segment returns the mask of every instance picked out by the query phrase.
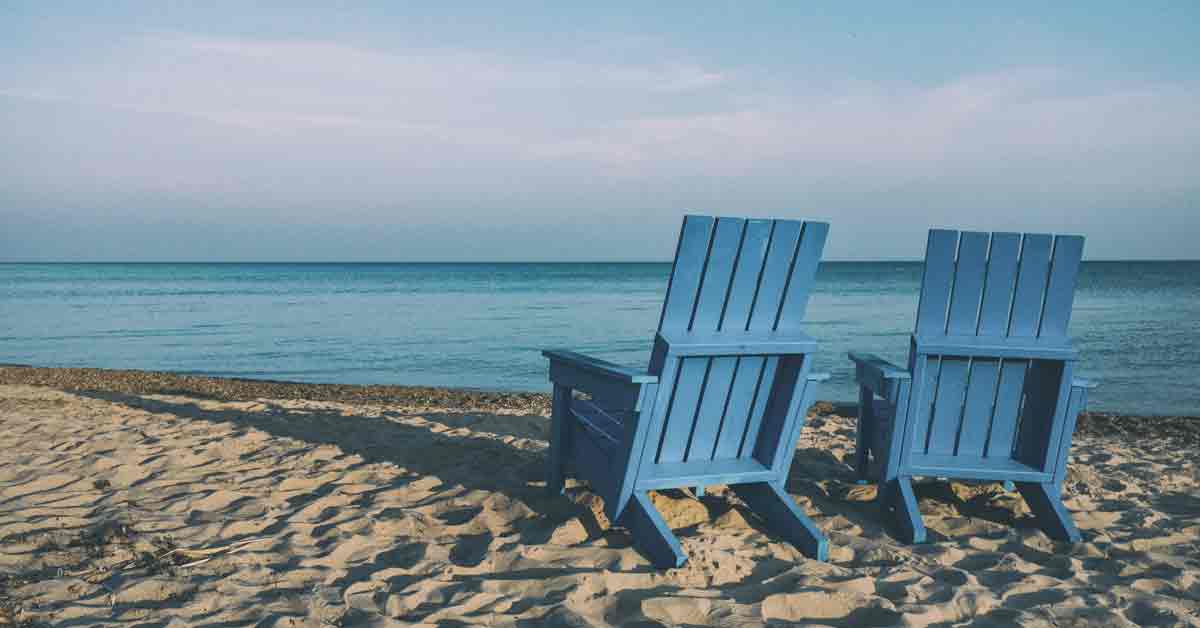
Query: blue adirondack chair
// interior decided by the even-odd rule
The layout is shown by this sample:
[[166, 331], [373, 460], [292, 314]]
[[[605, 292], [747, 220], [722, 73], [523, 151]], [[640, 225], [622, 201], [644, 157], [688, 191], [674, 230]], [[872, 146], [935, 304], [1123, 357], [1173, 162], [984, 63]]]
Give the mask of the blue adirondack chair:
[[879, 499], [885, 511], [893, 510], [904, 541], [921, 543], [927, 537], [910, 480], [917, 476], [1014, 482], [1044, 531], [1054, 539], [1078, 543], [1080, 536], [1060, 498], [1076, 417], [1084, 409], [1090, 382], [1073, 376], [1077, 353], [1066, 335], [1084, 241], [1080, 236], [975, 232], [934, 229], [929, 232], [916, 326], [911, 338], [908, 369], [902, 369], [872, 355], [852, 353], [860, 392], [855, 467], [860, 478], [875, 477], [880, 483]]
[[[686, 560], [678, 541], [648, 498], [648, 490], [693, 487], [700, 495], [705, 485], [727, 485], [763, 519], [767, 527], [814, 558], [826, 558], [826, 540], [783, 489], [797, 439], [820, 376], [809, 372], [815, 341], [801, 331], [806, 304], [828, 230], [827, 223], [689, 216], [685, 218], [648, 370], [626, 368], [567, 351], [547, 350], [550, 378], [554, 385], [548, 488], [560, 493], [567, 474], [587, 481], [592, 491], [604, 498], [607, 517], [629, 528], [637, 545], [658, 567], [676, 567]], [[573, 396], [573, 390], [585, 393], [591, 399]]]

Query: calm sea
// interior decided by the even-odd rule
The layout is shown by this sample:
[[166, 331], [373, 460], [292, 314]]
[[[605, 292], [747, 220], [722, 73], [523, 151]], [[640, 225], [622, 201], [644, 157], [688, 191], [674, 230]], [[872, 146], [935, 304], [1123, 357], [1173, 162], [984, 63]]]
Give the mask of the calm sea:
[[[40, 365], [149, 369], [213, 375], [315, 382], [415, 384], [505, 390], [547, 390], [546, 365], [538, 350], [548, 347], [568, 347], [628, 365], [645, 365], [670, 269], [669, 264], [470, 264], [0, 264], [0, 362]], [[1200, 262], [1093, 262], [1084, 264], [1071, 327], [1083, 355], [1080, 372], [1101, 382], [1090, 398], [1092, 409], [1159, 414], [1200, 414]], [[915, 312], [921, 267], [919, 263], [823, 263], [809, 309], [810, 333], [822, 342], [817, 367], [834, 374], [818, 397], [835, 400], [856, 399], [846, 350], [870, 351], [903, 363]]]

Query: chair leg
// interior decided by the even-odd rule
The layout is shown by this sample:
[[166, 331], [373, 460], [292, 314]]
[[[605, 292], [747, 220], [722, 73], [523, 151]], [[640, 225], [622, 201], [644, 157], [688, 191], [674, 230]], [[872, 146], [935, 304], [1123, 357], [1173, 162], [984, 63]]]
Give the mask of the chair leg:
[[1069, 512], [1063, 504], [1058, 486], [1051, 483], [1029, 483], [1017, 482], [1017, 488], [1036, 517], [1041, 528], [1051, 538], [1072, 543], [1077, 543], [1081, 541], [1081, 536], [1075, 525]]
[[567, 450], [570, 446], [569, 439], [569, 432], [570, 426], [568, 422], [572, 392], [570, 388], [563, 386], [555, 385], [553, 390], [549, 453], [547, 463], [547, 491], [551, 494], [560, 494], [564, 491]]
[[631, 531], [635, 544], [650, 560], [658, 568], [672, 568], [681, 566], [686, 562], [686, 558], [678, 541], [653, 505], [646, 491], [634, 491], [632, 498], [622, 517], [622, 523]]
[[880, 501], [885, 511], [894, 507], [894, 519], [899, 529], [903, 541], [910, 544], [917, 544], [926, 542], [926, 530], [919, 509], [917, 500], [909, 477], [897, 477], [887, 483], [886, 490], [880, 494]]
[[817, 560], [826, 560], [828, 553], [828, 542], [814, 523], [802, 512], [789, 495], [774, 483], [766, 482], [732, 485], [729, 488], [736, 494], [756, 513], [764, 519], [769, 529], [797, 547], [806, 555]]
[[856, 428], [856, 443], [854, 465], [857, 483], [864, 484], [867, 480], [869, 460], [869, 445], [874, 437], [870, 434], [873, 428], [873, 393], [865, 387], [860, 387], [859, 406], [859, 415]]

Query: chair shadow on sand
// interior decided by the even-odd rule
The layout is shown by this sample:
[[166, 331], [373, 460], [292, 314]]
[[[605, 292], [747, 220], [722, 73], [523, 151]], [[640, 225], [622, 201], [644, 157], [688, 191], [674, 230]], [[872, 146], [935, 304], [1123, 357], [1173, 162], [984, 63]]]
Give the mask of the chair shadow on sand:
[[[76, 391], [78, 395], [117, 404], [137, 410], [260, 430], [273, 436], [294, 439], [312, 447], [332, 444], [348, 455], [357, 455], [366, 463], [390, 463], [408, 471], [407, 482], [424, 475], [438, 478], [446, 490], [446, 500], [453, 500], [465, 490], [496, 491], [527, 506], [536, 516], [513, 523], [522, 545], [547, 544], [556, 529], [577, 517], [587, 532], [586, 544], [603, 538], [608, 547], [632, 549], [633, 539], [621, 528], [605, 529], [591, 509], [575, 500], [548, 494], [545, 489], [545, 449], [536, 447], [523, 448], [524, 440], [545, 440], [550, 422], [542, 415], [499, 415], [485, 412], [383, 412], [375, 416], [347, 415], [324, 409], [289, 408], [270, 401], [257, 401], [267, 409], [207, 409], [195, 402], [98, 391]], [[870, 535], [894, 533], [881, 518], [875, 502], [846, 500], [843, 488], [853, 486], [854, 470], [825, 450], [806, 446], [797, 451], [786, 483], [789, 493], [810, 498], [820, 518], [841, 517]], [[763, 556], [744, 579], [721, 587], [727, 595], [742, 603], [759, 601], [785, 585], [763, 588], [762, 583], [795, 567], [795, 562]], [[462, 581], [513, 580], [616, 571], [613, 566], [590, 568], [535, 568], [491, 574], [459, 575]], [[759, 532], [770, 535], [752, 511], [720, 494], [709, 494], [700, 499], [713, 520], [731, 509], [738, 509], [748, 523]], [[683, 583], [679, 587], [661, 586], [646, 590], [626, 589], [616, 594], [624, 608], [636, 608], [642, 600], [658, 597], [686, 595]], [[1012, 513], [984, 511], [957, 500], [962, 513], [1012, 525]], [[953, 502], [956, 498], [948, 491], [918, 489], [921, 496]], [[443, 513], [442, 517], [460, 517], [464, 523], [480, 511], [469, 507]], [[386, 564], [347, 576], [349, 580], [363, 580]], [[856, 560], [843, 567], [866, 568], [880, 565], [878, 561]], [[699, 534], [695, 525], [675, 531], [683, 538]], [[658, 571], [646, 563], [624, 573], [648, 573]], [[842, 621], [832, 620], [831, 625], [852, 625], [861, 618], [852, 614]], [[429, 423], [410, 424], [399, 421], [419, 417]], [[580, 485], [567, 493], [578, 496], [587, 489]], [[528, 604], [557, 602], [562, 600], [529, 600]]]

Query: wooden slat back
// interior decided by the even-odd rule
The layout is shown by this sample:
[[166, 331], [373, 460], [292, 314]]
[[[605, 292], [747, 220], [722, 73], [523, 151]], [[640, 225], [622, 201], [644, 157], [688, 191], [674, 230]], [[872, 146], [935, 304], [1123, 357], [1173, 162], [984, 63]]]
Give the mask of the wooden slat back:
[[1084, 238], [1077, 236], [1055, 236], [1054, 251], [1038, 335], [1041, 338], [1066, 338], [1068, 325], [1070, 319], [1077, 278], [1082, 256]]
[[[720, 335], [721, 331], [799, 331], [828, 230], [826, 223], [785, 220], [756, 220], [687, 216], [684, 221], [658, 331], [678, 334], [692, 332]], [[655, 410], [663, 412], [655, 442], [654, 462], [669, 463], [744, 458], [753, 455], [772, 387], [787, 384], [776, 382], [778, 358], [759, 356], [700, 357], [670, 358], [666, 344], [657, 342], [649, 365], [652, 373], [661, 374], [669, 359], [678, 360], [674, 381], [662, 382], [666, 403]]]
[[1084, 242], [1081, 236], [1054, 236], [1047, 234], [992, 233], [933, 229], [929, 233], [915, 332], [920, 337], [955, 336], [1030, 338], [1065, 341]]
[[[915, 334], [926, 339], [941, 336], [988, 338], [1004, 337], [1067, 343], [1067, 330], [1084, 241], [1081, 236], [1053, 236], [1045, 234], [991, 233], [934, 229], [929, 234]], [[1030, 356], [1000, 359], [981, 356], [947, 356], [916, 354], [915, 343], [909, 365], [925, 365], [920, 383], [922, 396], [913, 403], [911, 452], [918, 454], [980, 458], [1016, 458], [1031, 461], [1045, 457], [1046, 437], [1052, 430], [1052, 412], [1062, 383], [1063, 361], [1035, 360]]]

